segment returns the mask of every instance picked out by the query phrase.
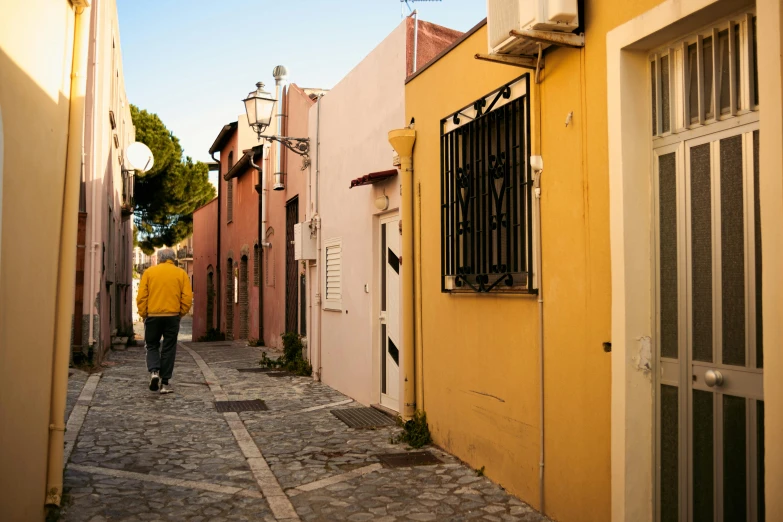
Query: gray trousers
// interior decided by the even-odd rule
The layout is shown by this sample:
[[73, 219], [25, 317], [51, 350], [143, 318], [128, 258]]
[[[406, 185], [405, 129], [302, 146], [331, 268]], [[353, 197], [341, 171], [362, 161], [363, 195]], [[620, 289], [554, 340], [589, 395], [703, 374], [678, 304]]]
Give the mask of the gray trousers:
[[173, 373], [180, 322], [180, 316], [154, 316], [145, 318], [145, 331], [146, 360], [148, 371], [159, 371], [161, 379], [167, 382], [171, 378]]

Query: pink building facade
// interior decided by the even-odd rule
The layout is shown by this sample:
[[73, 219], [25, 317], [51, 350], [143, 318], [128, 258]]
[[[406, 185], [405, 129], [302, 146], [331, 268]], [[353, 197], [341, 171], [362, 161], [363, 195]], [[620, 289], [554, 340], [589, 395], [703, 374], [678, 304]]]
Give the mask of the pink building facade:
[[[219, 153], [219, 186], [217, 199], [194, 214], [194, 316], [193, 339], [197, 340], [209, 330], [210, 324], [225, 334], [227, 339], [261, 339], [266, 346], [282, 347], [282, 334], [288, 331], [303, 332], [307, 317], [302, 312], [301, 300], [306, 299], [302, 269], [293, 256], [293, 225], [305, 220], [307, 176], [301, 172], [302, 158], [284, 148], [281, 157], [281, 169], [284, 174], [284, 187], [273, 191], [273, 176], [275, 168], [276, 147], [267, 143], [260, 144], [242, 115], [237, 121], [223, 127], [209, 151], [214, 157]], [[314, 96], [294, 84], [284, 90], [281, 102], [287, 115], [283, 130], [284, 135], [307, 135], [309, 108], [314, 104]], [[264, 221], [260, 210], [264, 199], [262, 177], [266, 177], [266, 212]], [[276, 127], [272, 124], [266, 133], [274, 133]], [[214, 313], [211, 324], [208, 319], [209, 312]]]
[[193, 244], [193, 274], [192, 285], [194, 292], [192, 338], [196, 340], [217, 326], [218, 311], [216, 306], [217, 280], [217, 233], [218, 223], [217, 219], [218, 199], [216, 198], [194, 212], [193, 221], [194, 225]]

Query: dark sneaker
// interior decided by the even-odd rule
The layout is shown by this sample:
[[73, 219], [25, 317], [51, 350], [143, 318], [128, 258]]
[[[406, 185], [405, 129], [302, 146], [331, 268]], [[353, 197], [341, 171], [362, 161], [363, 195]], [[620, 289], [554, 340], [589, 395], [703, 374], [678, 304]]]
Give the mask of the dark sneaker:
[[154, 370], [151, 374], [149, 389], [152, 391], [158, 391], [160, 383], [160, 379], [159, 372], [155, 371]]
[[162, 384], [160, 387], [160, 394], [168, 394], [173, 393], [173, 391], [168, 383], [166, 384]]

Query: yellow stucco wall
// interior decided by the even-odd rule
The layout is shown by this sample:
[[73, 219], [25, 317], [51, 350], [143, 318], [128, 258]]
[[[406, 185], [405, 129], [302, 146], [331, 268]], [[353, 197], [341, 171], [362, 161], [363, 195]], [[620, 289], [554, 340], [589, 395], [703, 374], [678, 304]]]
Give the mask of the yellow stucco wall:
[[[542, 154], [545, 168], [542, 180], [542, 220], [545, 345], [545, 512], [559, 521], [604, 521], [610, 518], [611, 475], [610, 471], [611, 359], [601, 344], [611, 340], [611, 310], [606, 72], [606, 32], [656, 5], [660, 0], [598, 0], [588, 2], [585, 20], [587, 44], [584, 50], [556, 48], [548, 52], [540, 86], [532, 84], [532, 128], [533, 154]], [[539, 507], [538, 467], [539, 439], [538, 316], [536, 298], [441, 294], [440, 289], [440, 191], [439, 120], [524, 73], [524, 69], [474, 60], [475, 53], [487, 53], [486, 26], [482, 28], [406, 85], [406, 119], [415, 118], [414, 184], [421, 183], [422, 243], [423, 384], [425, 409], [436, 442], [477, 468], [486, 466], [486, 475], [535, 507]], [[573, 121], [566, 127], [566, 116], [573, 111]]]
[[0, 22], [0, 106], [4, 139], [3, 148], [0, 263], [0, 463], [0, 520], [42, 520], [46, 485], [46, 468], [57, 270], [68, 128], [70, 79], [73, 44], [74, 12], [68, 0], [26, 0], [4, 6]]

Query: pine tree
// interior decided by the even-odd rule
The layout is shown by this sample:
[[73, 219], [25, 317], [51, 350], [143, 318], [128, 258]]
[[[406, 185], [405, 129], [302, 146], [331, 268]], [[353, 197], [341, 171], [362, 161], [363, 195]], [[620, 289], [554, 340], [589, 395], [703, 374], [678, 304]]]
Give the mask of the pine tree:
[[183, 158], [183, 151], [178, 139], [165, 126], [158, 116], [131, 105], [132, 120], [136, 130], [136, 140], [150, 147], [154, 157], [154, 167], [146, 173], [136, 172], [134, 188], [135, 213], [134, 220], [139, 232], [139, 245], [145, 253], [151, 254], [156, 247], [176, 244], [189, 236], [193, 230], [193, 212], [216, 197], [215, 188], [208, 180], [208, 165], [188, 157]]

